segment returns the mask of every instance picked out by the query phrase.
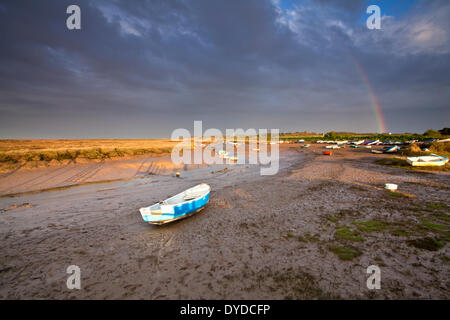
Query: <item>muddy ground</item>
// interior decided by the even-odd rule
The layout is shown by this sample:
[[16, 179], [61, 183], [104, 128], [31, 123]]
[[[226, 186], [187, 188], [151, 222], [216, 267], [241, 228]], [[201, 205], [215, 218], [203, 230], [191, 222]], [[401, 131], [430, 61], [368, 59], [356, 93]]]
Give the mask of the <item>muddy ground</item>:
[[[373, 155], [366, 149], [342, 149], [334, 151], [332, 156], [321, 155], [324, 146], [318, 145], [302, 150], [296, 145], [281, 146], [281, 169], [276, 176], [260, 176], [258, 166], [226, 165], [217, 168], [207, 167], [182, 172], [181, 178], [146, 170], [154, 159], [139, 158], [131, 161], [135, 164], [117, 162], [108, 164], [109, 174], [96, 172], [97, 163], [36, 169], [23, 173], [19, 171], [0, 177], [1, 194], [43, 189], [53, 185], [70, 185], [69, 177], [87, 182], [99, 173], [104, 180], [119, 177], [124, 181], [82, 185], [71, 188], [0, 198], [0, 299], [298, 299], [450, 299], [449, 266], [449, 197], [450, 177], [448, 173], [412, 171], [378, 165], [374, 161], [386, 155]], [[138, 209], [166, 198], [200, 182], [206, 182], [212, 186], [211, 200], [203, 211], [187, 219], [165, 226], [151, 226], [142, 221]], [[68, 265], [78, 265], [81, 269], [81, 290], [69, 290], [66, 286]], [[366, 268], [376, 264], [381, 270], [381, 290], [368, 290]], [[399, 184], [399, 192], [393, 194], [383, 189], [386, 182]], [[118, 166], [128, 164], [126, 174]], [[59, 175], [70, 167], [72, 171]], [[68, 183], [59, 183], [59, 177]]]

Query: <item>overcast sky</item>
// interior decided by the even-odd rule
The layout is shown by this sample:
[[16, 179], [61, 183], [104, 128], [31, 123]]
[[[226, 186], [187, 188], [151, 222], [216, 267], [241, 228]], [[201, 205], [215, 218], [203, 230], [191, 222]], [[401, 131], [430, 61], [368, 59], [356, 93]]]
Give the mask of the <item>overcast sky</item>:
[[[193, 129], [193, 120], [203, 120], [203, 128], [277, 128], [283, 131], [341, 131], [376, 132], [380, 129], [373, 102], [373, 95], [378, 100], [389, 132], [422, 132], [430, 128], [439, 129], [450, 124], [450, 1], [376, 0], [371, 1], [305, 0], [183, 0], [119, 1], [8, 0], [0, 2], [0, 138], [165, 138], [176, 128]], [[81, 9], [81, 30], [68, 30], [66, 26], [66, 7], [76, 3]], [[379, 4], [382, 16], [381, 30], [369, 30], [366, 26], [368, 4]]]

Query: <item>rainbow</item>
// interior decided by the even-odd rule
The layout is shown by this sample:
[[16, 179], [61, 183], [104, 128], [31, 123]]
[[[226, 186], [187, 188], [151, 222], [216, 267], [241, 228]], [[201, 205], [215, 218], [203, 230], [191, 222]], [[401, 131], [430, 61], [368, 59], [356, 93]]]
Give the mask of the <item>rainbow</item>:
[[375, 92], [372, 86], [369, 81], [368, 77], [366, 73], [362, 67], [353, 55], [351, 55], [355, 64], [357, 69], [366, 85], [367, 88], [369, 92], [369, 95], [376, 119], [379, 133], [386, 133], [387, 129], [382, 111], [380, 104], [375, 94]]

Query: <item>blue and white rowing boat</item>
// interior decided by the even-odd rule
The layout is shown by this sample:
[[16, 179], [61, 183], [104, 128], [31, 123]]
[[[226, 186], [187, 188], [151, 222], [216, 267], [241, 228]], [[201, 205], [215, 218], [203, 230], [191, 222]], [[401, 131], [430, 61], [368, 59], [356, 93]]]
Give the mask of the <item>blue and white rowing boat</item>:
[[209, 200], [210, 194], [210, 186], [204, 183], [202, 183], [176, 195], [168, 199], [148, 207], [141, 208], [140, 210], [143, 220], [151, 224], [155, 224], [159, 225], [164, 224], [188, 217], [199, 211], [205, 207]]

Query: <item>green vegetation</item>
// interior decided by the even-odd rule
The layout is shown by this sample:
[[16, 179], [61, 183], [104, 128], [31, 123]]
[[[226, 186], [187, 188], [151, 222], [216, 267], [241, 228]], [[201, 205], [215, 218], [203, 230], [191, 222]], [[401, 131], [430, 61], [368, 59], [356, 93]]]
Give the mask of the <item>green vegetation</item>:
[[427, 203], [426, 206], [431, 209], [447, 209], [449, 208], [446, 204], [440, 203]]
[[423, 226], [433, 231], [440, 232], [444, 231], [449, 228], [448, 227], [448, 226], [441, 224], [435, 223], [428, 221], [426, 221], [422, 223]]
[[364, 239], [360, 234], [358, 231], [350, 229], [350, 227], [348, 226], [337, 226], [336, 228], [337, 230], [335, 234], [336, 238], [339, 239], [345, 240], [358, 242], [359, 241], [363, 241]]
[[346, 261], [351, 260], [361, 255], [362, 254], [357, 248], [346, 246], [332, 246], [328, 248], [331, 252], [335, 253], [339, 258], [340, 259]]
[[337, 222], [338, 220], [339, 219], [333, 216], [330, 216], [326, 218], [328, 219], [328, 220], [332, 222]]
[[298, 240], [302, 242], [317, 242], [319, 241], [319, 237], [316, 235], [311, 235], [308, 233], [307, 233], [303, 236], [298, 236]]
[[408, 231], [402, 229], [398, 229], [396, 230], [392, 230], [391, 233], [392, 235], [397, 236], [409, 236], [411, 233]]
[[375, 163], [382, 165], [384, 165], [394, 167], [410, 167], [410, 166], [406, 161], [405, 159], [395, 158], [383, 158], [375, 161]]
[[432, 251], [436, 251], [443, 247], [444, 243], [430, 237], [426, 237], [424, 238], [416, 239], [407, 241], [408, 244], [417, 248]]
[[320, 140], [369, 140], [392, 141], [394, 140], [399, 141], [417, 140], [421, 141], [433, 138], [443, 138], [450, 135], [450, 128], [445, 128], [438, 131], [432, 129], [428, 130], [423, 134], [413, 133], [385, 134], [373, 133], [364, 133], [342, 132], [337, 132], [331, 131], [324, 134], [319, 134], [312, 132], [304, 132], [284, 133], [280, 134], [280, 139], [285, 140], [295, 140], [302, 139], [306, 141], [313, 142]]
[[370, 220], [368, 221], [357, 221], [353, 222], [357, 229], [363, 232], [381, 232], [387, 229], [389, 225], [389, 223], [385, 221], [377, 220]]
[[393, 197], [406, 197], [406, 195], [402, 193], [398, 192], [389, 191], [388, 194]]
[[374, 259], [378, 266], [386, 266], [385, 262], [384, 261], [381, 257], [377, 256]]
[[441, 133], [438, 131], [432, 129], [428, 129], [430, 130], [425, 131], [423, 135], [424, 136], [432, 138], [437, 138], [441, 137]]
[[438, 220], [442, 220], [444, 222], [450, 222], [450, 215], [442, 212], [434, 212], [430, 215], [433, 217]]
[[288, 238], [290, 238], [294, 237], [294, 234], [289, 232], [289, 233], [286, 234], [287, 239]]
[[450, 142], [434, 142], [430, 145], [429, 149], [431, 153], [440, 154], [438, 155], [444, 156], [448, 158], [450, 158]]
[[439, 132], [442, 136], [446, 136], [450, 135], [450, 128], [444, 128], [440, 130], [438, 130]]
[[349, 187], [349, 190], [360, 191], [369, 191], [365, 188], [357, 185], [353, 185]]

